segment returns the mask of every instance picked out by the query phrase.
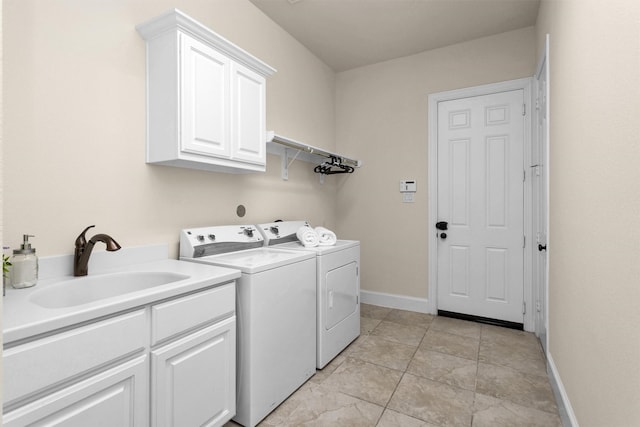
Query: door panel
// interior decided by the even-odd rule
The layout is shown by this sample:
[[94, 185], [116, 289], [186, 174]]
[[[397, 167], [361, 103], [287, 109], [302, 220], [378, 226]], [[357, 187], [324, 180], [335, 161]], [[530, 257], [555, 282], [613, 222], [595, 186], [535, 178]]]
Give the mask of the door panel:
[[449, 251], [450, 253], [449, 266], [450, 270], [450, 288], [449, 292], [453, 295], [469, 297], [470, 295], [470, 289], [469, 278], [470, 274], [469, 269], [469, 247], [455, 246], [451, 246]]
[[438, 221], [446, 221], [450, 224], [444, 235], [439, 233], [438, 254], [438, 309], [519, 323], [523, 323], [523, 240], [524, 232], [523, 209], [523, 164], [524, 118], [522, 111], [524, 96], [522, 89], [500, 93], [441, 102], [438, 106]]
[[509, 208], [507, 204], [506, 183], [508, 176], [509, 165], [508, 148], [509, 144], [508, 137], [503, 135], [495, 137], [487, 138], [486, 151], [486, 155], [487, 163], [486, 168], [487, 174], [486, 193], [487, 223], [487, 227], [507, 227], [507, 219]]
[[181, 48], [183, 52], [183, 60], [181, 70], [183, 74], [183, 84], [182, 91], [183, 95], [181, 116], [182, 150], [186, 152], [211, 156], [230, 157], [230, 139], [229, 118], [227, 113], [229, 100], [228, 85], [230, 73], [230, 63], [228, 58], [202, 43], [189, 37], [181, 36]]
[[489, 300], [506, 302], [507, 300], [508, 291], [506, 278], [508, 277], [508, 262], [507, 257], [508, 253], [505, 249], [493, 248], [486, 248], [486, 295]]
[[458, 226], [468, 226], [469, 210], [469, 161], [470, 153], [469, 155], [470, 139], [463, 139], [461, 140], [452, 140], [449, 145], [450, 155], [451, 191], [451, 223]]
[[358, 282], [357, 277], [357, 264], [353, 262], [327, 272], [326, 277], [326, 289], [327, 295], [325, 296], [327, 303], [325, 307], [326, 311], [325, 322], [325, 330], [329, 330], [354, 313], [357, 309]]
[[233, 113], [232, 138], [236, 145], [232, 153], [233, 158], [253, 163], [264, 164], [266, 158], [265, 133], [266, 129], [265, 114], [266, 81], [264, 77], [238, 64], [233, 64], [232, 71], [232, 108]]
[[548, 208], [548, 167], [547, 160], [548, 140], [549, 112], [548, 63], [547, 59], [548, 51], [548, 34], [544, 54], [538, 68], [538, 72], [534, 81], [536, 93], [536, 118], [535, 135], [532, 146], [532, 168], [533, 182], [532, 188], [533, 212], [532, 218], [533, 226], [533, 231], [536, 237], [536, 246], [533, 250], [533, 284], [535, 303], [535, 331], [546, 354], [547, 348], [548, 306], [547, 302], [548, 280], [547, 262], [548, 222], [547, 216]]
[[236, 318], [231, 317], [162, 347], [152, 352], [152, 425], [157, 427], [172, 426], [205, 426], [210, 427], [224, 425], [235, 413], [236, 373]]
[[36, 427], [84, 427], [88, 426], [103, 427], [119, 426], [126, 427], [141, 427], [149, 425], [148, 372], [149, 367], [146, 354], [103, 372], [97, 374], [54, 393], [41, 398], [3, 415], [2, 425], [9, 427], [31, 426]]

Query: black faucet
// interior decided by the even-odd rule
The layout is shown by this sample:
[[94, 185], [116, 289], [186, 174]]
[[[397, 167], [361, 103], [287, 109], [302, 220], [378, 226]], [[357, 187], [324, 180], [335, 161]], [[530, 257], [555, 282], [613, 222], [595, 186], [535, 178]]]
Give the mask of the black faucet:
[[88, 272], [88, 262], [95, 243], [99, 241], [106, 243], [106, 251], [116, 251], [122, 248], [112, 237], [105, 234], [96, 234], [87, 242], [85, 234], [89, 229], [96, 226], [92, 225], [85, 228], [83, 232], [78, 236], [75, 242], [74, 267], [74, 276], [86, 276]]

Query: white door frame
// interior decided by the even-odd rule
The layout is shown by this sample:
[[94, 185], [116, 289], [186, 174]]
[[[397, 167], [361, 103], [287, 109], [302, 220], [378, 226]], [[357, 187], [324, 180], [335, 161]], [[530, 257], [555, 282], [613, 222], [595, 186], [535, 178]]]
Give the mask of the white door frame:
[[532, 78], [523, 78], [514, 80], [460, 89], [430, 94], [428, 98], [429, 107], [428, 120], [428, 168], [429, 183], [428, 208], [428, 311], [433, 314], [437, 313], [437, 235], [435, 225], [437, 218], [438, 207], [437, 202], [437, 176], [438, 103], [441, 102], [514, 90], [523, 90], [525, 106], [523, 151], [524, 155], [523, 171], [525, 175], [524, 198], [524, 229], [525, 237], [524, 260], [524, 304], [526, 308], [524, 316], [524, 330], [533, 331], [535, 327], [534, 317], [532, 281], [532, 250], [535, 240], [531, 238], [532, 233], [531, 204], [531, 187], [530, 170], [525, 166], [530, 164], [531, 156], [531, 144]]

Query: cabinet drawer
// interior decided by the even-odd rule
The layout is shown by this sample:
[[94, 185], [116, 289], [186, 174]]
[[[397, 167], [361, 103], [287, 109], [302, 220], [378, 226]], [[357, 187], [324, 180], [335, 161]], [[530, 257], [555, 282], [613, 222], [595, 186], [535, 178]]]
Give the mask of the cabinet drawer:
[[144, 350], [148, 328], [144, 309], [134, 312], [105, 320], [40, 339], [5, 350], [3, 356], [4, 385], [3, 390], [3, 400], [6, 405], [22, 397], [69, 379], [111, 362], [129, 354]]
[[186, 331], [208, 323], [216, 319], [231, 316], [235, 311], [235, 281], [228, 284], [193, 294], [188, 296], [152, 306], [151, 316], [152, 324], [152, 345], [165, 340]]

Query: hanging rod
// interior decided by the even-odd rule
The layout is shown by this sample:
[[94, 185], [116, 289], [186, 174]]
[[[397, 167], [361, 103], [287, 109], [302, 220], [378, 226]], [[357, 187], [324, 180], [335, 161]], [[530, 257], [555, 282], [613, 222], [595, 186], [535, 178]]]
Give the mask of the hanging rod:
[[301, 151], [307, 155], [305, 156], [301, 156], [300, 159], [312, 162], [318, 162], [317, 158], [314, 159], [314, 156], [319, 156], [322, 158], [337, 158], [344, 164], [358, 168], [362, 166], [362, 161], [349, 158], [339, 154], [334, 153], [306, 144], [275, 134], [273, 131], [267, 131], [267, 147], [268, 151], [274, 154], [282, 154], [283, 150], [273, 146], [274, 143], [285, 148], [290, 148]]

